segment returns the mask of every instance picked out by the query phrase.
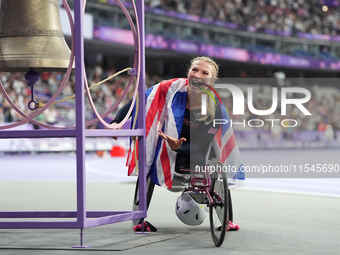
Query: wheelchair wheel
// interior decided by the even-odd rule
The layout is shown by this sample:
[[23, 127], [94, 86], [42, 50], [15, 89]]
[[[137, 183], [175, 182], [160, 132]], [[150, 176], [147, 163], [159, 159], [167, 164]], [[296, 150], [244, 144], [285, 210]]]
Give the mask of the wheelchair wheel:
[[228, 188], [227, 179], [225, 173], [216, 173], [212, 175], [210, 193], [214, 201], [213, 205], [209, 209], [209, 213], [210, 227], [212, 238], [216, 247], [220, 247], [224, 241], [225, 237], [227, 224], [229, 221], [229, 215], [228, 211], [229, 209]]

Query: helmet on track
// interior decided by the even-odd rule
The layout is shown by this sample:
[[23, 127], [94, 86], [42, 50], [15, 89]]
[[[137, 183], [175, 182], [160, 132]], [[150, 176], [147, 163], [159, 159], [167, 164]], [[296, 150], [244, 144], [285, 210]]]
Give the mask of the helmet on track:
[[179, 198], [177, 199], [176, 206], [175, 211], [176, 209], [176, 214], [180, 221], [187, 225], [198, 225], [202, 224], [207, 215], [206, 211], [202, 208], [200, 204], [199, 204], [192, 198], [188, 192], [183, 192]]

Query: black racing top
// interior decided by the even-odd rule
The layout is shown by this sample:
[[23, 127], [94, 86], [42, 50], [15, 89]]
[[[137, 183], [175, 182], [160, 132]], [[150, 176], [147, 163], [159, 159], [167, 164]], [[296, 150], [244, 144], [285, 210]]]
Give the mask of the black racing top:
[[[203, 166], [205, 165], [205, 161], [211, 141], [212, 141], [217, 130], [213, 126], [213, 121], [207, 124], [203, 121], [198, 120], [202, 117], [201, 112], [200, 114], [201, 109], [193, 110], [186, 109], [185, 111], [181, 134], [180, 137], [184, 137], [187, 139], [177, 151], [176, 163], [175, 170], [177, 171], [181, 169], [194, 169], [195, 165]], [[219, 116], [220, 112], [219, 109], [216, 109], [216, 116]]]

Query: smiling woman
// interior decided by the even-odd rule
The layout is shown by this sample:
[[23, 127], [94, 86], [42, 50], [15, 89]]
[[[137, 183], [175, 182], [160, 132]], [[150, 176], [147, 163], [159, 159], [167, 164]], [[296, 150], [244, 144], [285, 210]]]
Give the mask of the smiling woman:
[[[194, 169], [194, 165], [204, 165], [211, 147], [215, 149], [215, 155], [222, 162], [226, 162], [228, 158], [238, 151], [231, 128], [219, 132], [212, 127], [214, 117], [222, 118], [226, 113], [223, 104], [216, 99], [218, 96], [213, 88], [219, 69], [215, 61], [208, 57], [197, 57], [192, 60], [186, 78], [176, 78], [160, 82], [147, 90], [146, 115], [146, 140], [147, 150], [146, 155], [147, 186], [147, 207], [149, 207], [155, 184], [162, 186], [166, 186], [170, 191], [179, 191], [174, 188], [173, 184], [175, 173], [181, 173], [187, 169]], [[207, 114], [201, 115], [201, 97], [205, 94], [209, 96]], [[136, 160], [134, 156], [136, 152], [132, 151], [128, 164], [129, 168], [129, 175], [134, 173], [136, 169]], [[137, 209], [139, 205], [138, 184], [138, 180], [137, 182], [133, 207]], [[227, 226], [228, 230], [238, 230], [239, 226], [231, 222]], [[136, 220], [134, 230], [139, 232], [142, 220]], [[150, 223], [146, 222], [146, 230], [155, 230]], [[120, 112], [114, 121], [119, 123], [121, 116], [125, 115]], [[230, 207], [229, 218], [232, 221], [232, 211]], [[123, 111], [129, 107], [122, 107]], [[212, 147], [212, 143], [218, 144]]]

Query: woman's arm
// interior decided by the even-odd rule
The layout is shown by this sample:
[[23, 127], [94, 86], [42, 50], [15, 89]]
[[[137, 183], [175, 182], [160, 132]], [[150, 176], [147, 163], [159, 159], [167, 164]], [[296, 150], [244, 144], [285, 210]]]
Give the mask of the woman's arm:
[[111, 123], [118, 123], [122, 121], [128, 112], [132, 103], [132, 100], [131, 100], [121, 108], [118, 112], [114, 119]]
[[167, 141], [171, 149], [175, 151], [179, 149], [183, 143], [187, 141], [187, 139], [183, 137], [179, 139], [175, 138], [172, 137], [165, 134], [160, 130], [158, 130], [158, 133], [161, 138]]

